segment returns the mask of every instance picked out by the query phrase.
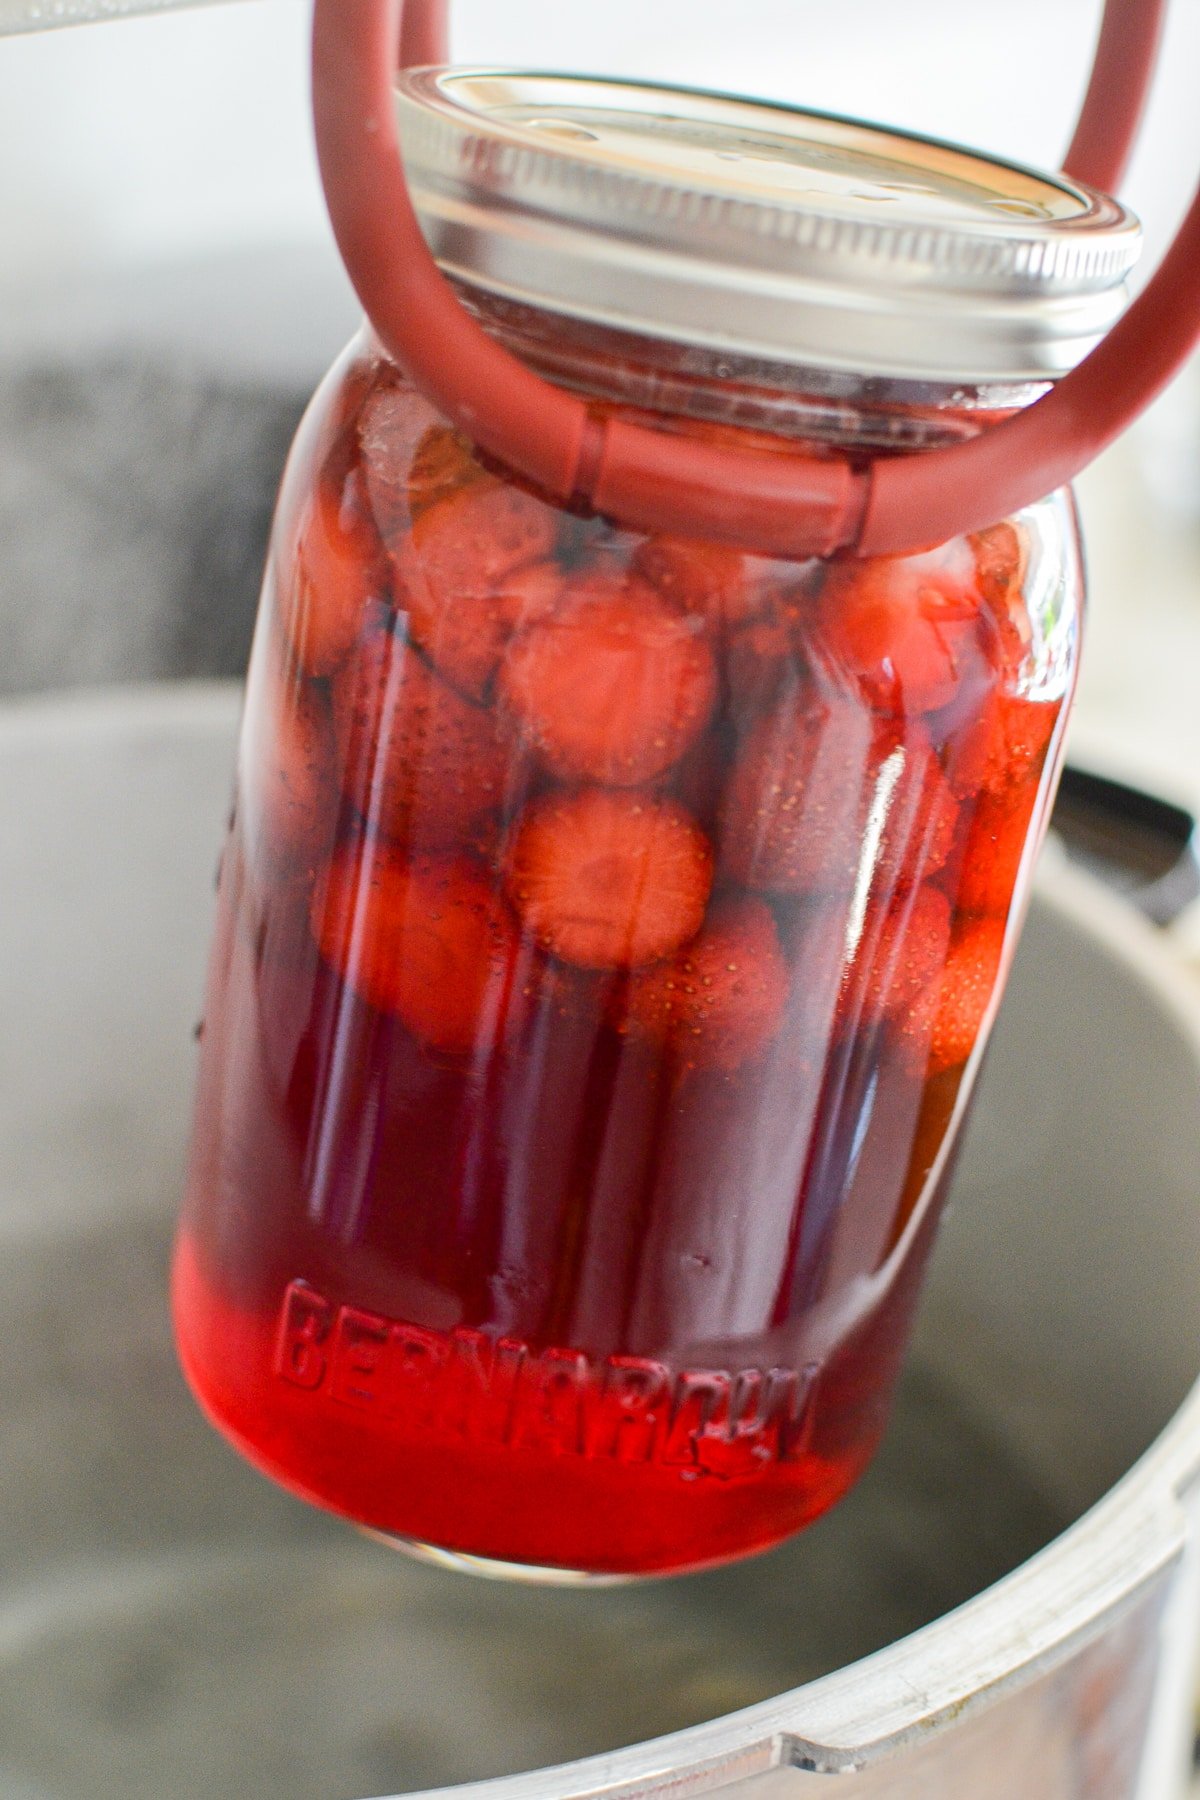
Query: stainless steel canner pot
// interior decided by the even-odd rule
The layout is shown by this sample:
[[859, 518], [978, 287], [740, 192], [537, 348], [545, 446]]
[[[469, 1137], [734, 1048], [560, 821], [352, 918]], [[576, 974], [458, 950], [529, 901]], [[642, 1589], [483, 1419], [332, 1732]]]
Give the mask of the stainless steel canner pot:
[[181, 1173], [213, 860], [227, 794], [239, 696], [232, 684], [166, 685], [9, 702], [0, 715], [0, 1320], [0, 1800], [207, 1800], [218, 1795], [340, 1800], [462, 1783], [458, 1800], [725, 1794], [772, 1800], [830, 1791], [877, 1800], [1173, 1800], [1185, 1791], [1198, 1576], [1200, 1265], [1200, 1004], [1147, 925], [1090, 880], [1049, 856], [1004, 1013], [893, 1426], [875, 1471], [830, 1518], [776, 1553], [715, 1574], [597, 1594], [499, 1588], [416, 1566], [280, 1493], [241, 1464], [196, 1415], [173, 1364], [166, 1314], [166, 1255]]

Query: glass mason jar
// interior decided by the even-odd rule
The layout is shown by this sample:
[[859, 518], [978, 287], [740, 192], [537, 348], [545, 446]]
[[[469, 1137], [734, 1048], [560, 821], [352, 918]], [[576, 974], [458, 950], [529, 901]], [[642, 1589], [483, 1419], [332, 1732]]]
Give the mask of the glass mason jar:
[[[316, 395], [291, 454], [278, 507], [252, 660], [204, 1026], [193, 1160], [173, 1279], [178, 1339], [187, 1375], [208, 1414], [257, 1465], [300, 1494], [419, 1551], [469, 1566], [594, 1579], [685, 1571], [763, 1549], [820, 1516], [862, 1473], [880, 1439], [925, 1265], [1052, 800], [1079, 645], [1081, 582], [1074, 514], [1063, 492], [981, 532], [907, 556], [790, 562], [712, 541], [649, 534], [552, 502], [472, 447], [364, 330]], [[425, 231], [486, 327], [535, 370], [654, 428], [834, 459], [907, 455], [975, 433], [1038, 393], [1100, 333], [1128, 265], [1129, 215], [1079, 189], [930, 144], [822, 118], [655, 90], [652, 129], [644, 89], [523, 79], [521, 118], [488, 78], [404, 77], [406, 156]], [[883, 302], [857, 310], [811, 257], [780, 275], [774, 238], [743, 217], [690, 270], [709, 322], [661, 251], [689, 210], [660, 206], [651, 243], [637, 197], [609, 184], [606, 234], [581, 235], [587, 181], [538, 187], [539, 131], [559, 158], [624, 153], [633, 130], [658, 182], [762, 182], [765, 206], [842, 216], [896, 194], [909, 241], [874, 271]], [[499, 206], [494, 162], [460, 158], [426, 127], [456, 79], [476, 137], [522, 129], [535, 144]], [[958, 280], [942, 249], [913, 242], [912, 218], [1010, 248]], [[1070, 250], [1039, 285], [1014, 249], [1059, 231]], [[504, 235], [522, 204], [543, 235], [521, 262]], [[448, 169], [487, 188], [468, 227]]]

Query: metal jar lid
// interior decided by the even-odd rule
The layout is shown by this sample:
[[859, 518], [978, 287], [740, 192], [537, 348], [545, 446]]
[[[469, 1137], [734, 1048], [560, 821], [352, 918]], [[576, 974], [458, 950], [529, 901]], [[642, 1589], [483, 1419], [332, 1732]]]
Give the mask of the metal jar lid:
[[426, 240], [444, 271], [481, 290], [612, 328], [781, 363], [905, 379], [976, 383], [1042, 381], [1066, 373], [1097, 343], [1121, 312], [1141, 236], [1135, 216], [1117, 202], [1077, 183], [931, 139], [838, 117], [687, 89], [594, 78], [495, 70], [426, 68], [402, 72], [396, 90], [398, 124], [410, 193]]

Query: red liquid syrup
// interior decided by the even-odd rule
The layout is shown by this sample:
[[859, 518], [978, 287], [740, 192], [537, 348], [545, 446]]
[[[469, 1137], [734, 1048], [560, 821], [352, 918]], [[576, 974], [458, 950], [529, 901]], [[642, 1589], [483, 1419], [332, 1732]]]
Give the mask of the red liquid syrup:
[[212, 1420], [263, 1470], [306, 1498], [390, 1535], [463, 1555], [605, 1576], [681, 1572], [766, 1548], [821, 1515], [862, 1473], [882, 1432], [966, 1100], [963, 1074], [994, 1007], [1011, 908], [1047, 807], [1062, 697], [1021, 693], [1023, 539], [1011, 525], [924, 558], [841, 568], [760, 563], [714, 547], [639, 541], [564, 515], [484, 473], [392, 374], [338, 388], [332, 424], [309, 423], [285, 488], [255, 656], [206, 1007], [192, 1168], [173, 1281], [178, 1338], [188, 1379]]

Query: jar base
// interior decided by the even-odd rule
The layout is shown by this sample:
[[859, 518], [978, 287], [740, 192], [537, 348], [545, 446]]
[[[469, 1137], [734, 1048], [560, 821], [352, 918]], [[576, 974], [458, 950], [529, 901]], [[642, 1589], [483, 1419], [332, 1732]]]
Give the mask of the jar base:
[[400, 1552], [419, 1562], [492, 1581], [501, 1581], [531, 1586], [571, 1588], [600, 1588], [626, 1586], [654, 1577], [622, 1573], [593, 1573], [561, 1567], [535, 1565], [490, 1558], [451, 1550], [418, 1540], [364, 1526], [358, 1526], [363, 1535], [386, 1547]]

